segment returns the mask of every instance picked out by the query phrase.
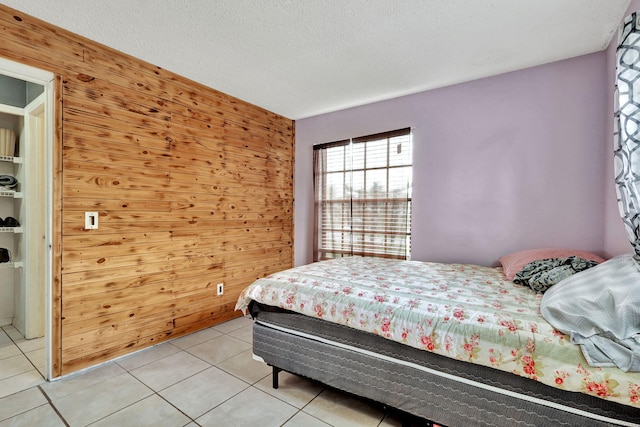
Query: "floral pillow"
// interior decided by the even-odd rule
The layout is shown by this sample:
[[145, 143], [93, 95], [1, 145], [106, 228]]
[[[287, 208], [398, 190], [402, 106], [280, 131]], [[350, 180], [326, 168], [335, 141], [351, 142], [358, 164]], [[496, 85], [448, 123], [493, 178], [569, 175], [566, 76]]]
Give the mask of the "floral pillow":
[[598, 262], [575, 256], [561, 258], [550, 258], [534, 261], [526, 264], [522, 270], [514, 275], [513, 282], [527, 286], [539, 293], [543, 293], [562, 280], [576, 273], [598, 265]]

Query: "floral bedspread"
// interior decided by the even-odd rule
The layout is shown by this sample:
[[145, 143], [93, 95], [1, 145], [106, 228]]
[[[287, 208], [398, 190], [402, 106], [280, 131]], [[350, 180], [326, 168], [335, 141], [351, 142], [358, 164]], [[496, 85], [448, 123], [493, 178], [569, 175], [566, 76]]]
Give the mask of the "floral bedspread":
[[240, 294], [236, 308], [245, 312], [251, 300], [370, 332], [407, 345], [453, 358], [491, 367], [536, 380], [557, 388], [580, 392], [640, 408], [640, 373], [626, 373], [616, 368], [598, 368], [587, 365], [578, 345], [572, 344], [567, 336], [556, 330], [543, 319], [539, 309], [542, 295], [506, 279], [501, 269], [463, 264], [446, 264], [354, 257], [349, 257], [311, 264], [277, 273], [253, 283]]

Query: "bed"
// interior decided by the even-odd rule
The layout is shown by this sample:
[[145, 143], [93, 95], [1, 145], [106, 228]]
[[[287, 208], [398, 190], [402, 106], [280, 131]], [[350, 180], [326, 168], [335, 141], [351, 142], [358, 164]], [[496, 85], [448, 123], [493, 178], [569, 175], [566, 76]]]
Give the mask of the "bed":
[[413, 415], [446, 425], [581, 425], [640, 425], [640, 372], [624, 372], [620, 369], [588, 366], [579, 347], [545, 321], [540, 312], [541, 293], [507, 279], [504, 268], [459, 264], [445, 264], [372, 258], [350, 257], [319, 262], [287, 270], [256, 281], [241, 293], [236, 308], [251, 313], [254, 318], [253, 345], [254, 357], [272, 366], [277, 388], [277, 371], [282, 370], [317, 380], [328, 385], [384, 404]]

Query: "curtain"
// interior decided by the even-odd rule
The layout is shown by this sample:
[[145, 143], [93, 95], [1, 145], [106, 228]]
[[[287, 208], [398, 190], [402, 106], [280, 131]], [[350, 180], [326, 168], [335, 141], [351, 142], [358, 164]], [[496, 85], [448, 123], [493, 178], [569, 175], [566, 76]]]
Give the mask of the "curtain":
[[640, 36], [638, 17], [635, 13], [626, 18], [619, 33], [619, 42], [616, 54], [617, 62], [615, 96], [616, 107], [614, 126], [614, 163], [616, 188], [619, 210], [633, 249], [632, 253], [619, 256], [565, 279], [545, 293], [540, 306], [541, 313], [548, 322], [563, 333], [570, 335], [571, 342], [580, 345], [584, 356], [591, 366], [616, 367], [624, 371], [640, 371], [640, 197], [638, 189], [640, 174]]
[[640, 264], [640, 196], [638, 187], [640, 179], [640, 31], [637, 13], [626, 18], [619, 34], [619, 43], [617, 51], [617, 75], [615, 93], [616, 108], [614, 129], [615, 133], [614, 159], [615, 163], [615, 181], [619, 210], [632, 246], [634, 250], [634, 259]]

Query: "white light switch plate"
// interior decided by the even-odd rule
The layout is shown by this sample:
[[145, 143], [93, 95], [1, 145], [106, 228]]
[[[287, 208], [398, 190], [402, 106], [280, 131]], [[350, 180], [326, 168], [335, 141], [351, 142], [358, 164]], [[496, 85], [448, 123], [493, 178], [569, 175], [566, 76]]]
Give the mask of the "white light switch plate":
[[85, 229], [98, 229], [98, 212], [85, 212]]

